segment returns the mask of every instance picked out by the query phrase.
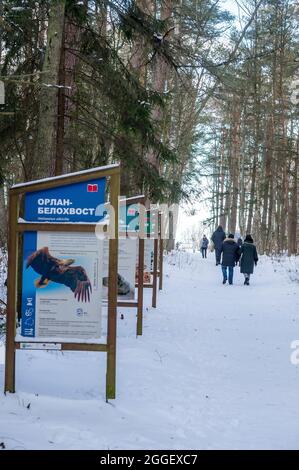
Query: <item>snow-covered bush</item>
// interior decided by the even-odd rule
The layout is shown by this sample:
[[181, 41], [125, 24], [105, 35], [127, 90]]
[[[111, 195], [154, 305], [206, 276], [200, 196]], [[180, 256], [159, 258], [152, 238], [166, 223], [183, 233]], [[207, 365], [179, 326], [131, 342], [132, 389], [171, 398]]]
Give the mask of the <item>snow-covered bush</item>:
[[193, 270], [197, 270], [201, 269], [201, 265], [199, 262], [200, 258], [201, 260], [201, 255], [198, 251], [197, 253], [188, 252], [180, 250], [173, 250], [167, 255], [166, 260], [166, 262], [171, 265], [176, 266], [180, 269], [185, 269], [191, 266]]
[[277, 272], [282, 272], [286, 274], [291, 281], [299, 283], [299, 257], [297, 256], [293, 256], [287, 257], [289, 256], [285, 255], [276, 256], [275, 255], [271, 257], [274, 269]]

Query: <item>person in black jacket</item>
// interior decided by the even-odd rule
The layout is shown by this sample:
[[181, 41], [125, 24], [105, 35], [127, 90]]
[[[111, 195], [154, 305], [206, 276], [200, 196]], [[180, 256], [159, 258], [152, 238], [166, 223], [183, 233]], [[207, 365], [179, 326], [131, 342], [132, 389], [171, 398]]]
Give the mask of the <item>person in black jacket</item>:
[[249, 285], [250, 277], [254, 270], [254, 264], [256, 267], [258, 260], [258, 256], [256, 247], [253, 243], [252, 235], [247, 234], [241, 249], [241, 259], [240, 261], [241, 273], [243, 273], [245, 278], [244, 285]]
[[202, 256], [203, 258], [207, 258], [207, 250], [209, 243], [209, 241], [207, 237], [205, 236], [207, 235], [203, 235], [203, 237], [201, 241], [201, 248]]
[[222, 245], [222, 244], [225, 238], [225, 233], [221, 225], [219, 225], [215, 232], [213, 234], [211, 238], [214, 244], [216, 261], [216, 266], [220, 264]]
[[[240, 257], [240, 249], [237, 243], [235, 242], [233, 234], [229, 234], [228, 238], [226, 238], [222, 244], [221, 252], [222, 254], [222, 266], [223, 280], [223, 284], [226, 284], [228, 278], [230, 286], [233, 284], [233, 280], [234, 268], [238, 261]], [[228, 276], [226, 275], [228, 270]]]

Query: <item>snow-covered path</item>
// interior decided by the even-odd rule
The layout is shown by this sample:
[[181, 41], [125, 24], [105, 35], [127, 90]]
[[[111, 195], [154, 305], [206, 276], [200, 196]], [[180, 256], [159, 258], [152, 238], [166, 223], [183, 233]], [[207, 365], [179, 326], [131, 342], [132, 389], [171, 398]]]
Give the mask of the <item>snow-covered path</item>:
[[[236, 272], [235, 286], [222, 286], [220, 270], [214, 266], [213, 255], [203, 261], [198, 254], [182, 254], [176, 265], [166, 264], [164, 290], [159, 294], [157, 310], [149, 308], [145, 313], [144, 337], [135, 339], [135, 317], [133, 312], [120, 309], [126, 318], [119, 321], [118, 360], [118, 395], [116, 401], [106, 404], [104, 399], [105, 355], [88, 353], [30, 352], [20, 351], [17, 356], [17, 394], [0, 397], [0, 440], [10, 449], [243, 449], [259, 448], [299, 449], [299, 367], [290, 363], [290, 343], [299, 338], [299, 284], [290, 281], [287, 271], [279, 264], [275, 265], [268, 259], [262, 259], [249, 287], [243, 286], [242, 276]], [[0, 349], [0, 385], [3, 390], [3, 360]], [[146, 305], [150, 304], [149, 293], [147, 289]]]

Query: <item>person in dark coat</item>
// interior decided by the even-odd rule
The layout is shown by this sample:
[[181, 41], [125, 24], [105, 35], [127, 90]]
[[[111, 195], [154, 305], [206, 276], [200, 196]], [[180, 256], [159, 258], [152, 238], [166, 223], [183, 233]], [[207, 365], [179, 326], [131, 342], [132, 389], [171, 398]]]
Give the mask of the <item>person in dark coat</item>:
[[[235, 242], [233, 234], [229, 234], [228, 238], [223, 241], [221, 250], [222, 256], [222, 266], [223, 280], [223, 284], [226, 284], [228, 278], [230, 286], [233, 284], [233, 280], [234, 268], [238, 261], [240, 257], [240, 249], [237, 243]], [[226, 274], [228, 270], [228, 275]]]
[[216, 261], [216, 266], [220, 264], [222, 245], [222, 244], [225, 238], [225, 233], [221, 225], [219, 225], [215, 232], [213, 234], [211, 238], [214, 244]]
[[209, 243], [209, 241], [207, 237], [205, 236], [207, 235], [203, 235], [203, 237], [201, 241], [201, 248], [202, 256], [203, 258], [207, 258], [207, 250]]
[[253, 242], [252, 235], [246, 235], [244, 242], [241, 248], [241, 259], [240, 261], [241, 273], [243, 273], [245, 278], [244, 285], [249, 285], [250, 277], [254, 270], [254, 264], [256, 267], [258, 260], [258, 256], [256, 247]]

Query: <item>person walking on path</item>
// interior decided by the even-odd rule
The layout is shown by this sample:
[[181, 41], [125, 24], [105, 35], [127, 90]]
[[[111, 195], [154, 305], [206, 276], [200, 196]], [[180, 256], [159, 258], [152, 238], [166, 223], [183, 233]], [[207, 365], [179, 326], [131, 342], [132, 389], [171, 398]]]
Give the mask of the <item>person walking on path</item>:
[[[234, 268], [238, 261], [240, 257], [240, 249], [237, 243], [235, 242], [233, 234], [229, 234], [228, 238], [223, 241], [221, 250], [222, 256], [222, 266], [223, 280], [223, 284], [226, 284], [227, 278], [231, 286], [233, 284], [233, 280]], [[228, 275], [227, 273], [228, 270]]]
[[256, 267], [258, 260], [258, 256], [256, 247], [254, 244], [252, 236], [248, 234], [245, 238], [244, 242], [241, 248], [241, 252], [240, 269], [243, 274], [245, 279], [244, 281], [244, 285], [249, 285], [250, 277], [254, 270], [254, 264]]
[[216, 265], [217, 267], [220, 263], [221, 256], [222, 244], [225, 238], [225, 233], [221, 225], [219, 225], [215, 232], [213, 234], [211, 238], [214, 244], [216, 261]]
[[205, 236], [207, 235], [203, 235], [203, 237], [201, 241], [201, 248], [202, 256], [203, 258], [207, 258], [207, 250], [209, 243], [209, 241], [207, 237]]

